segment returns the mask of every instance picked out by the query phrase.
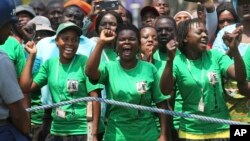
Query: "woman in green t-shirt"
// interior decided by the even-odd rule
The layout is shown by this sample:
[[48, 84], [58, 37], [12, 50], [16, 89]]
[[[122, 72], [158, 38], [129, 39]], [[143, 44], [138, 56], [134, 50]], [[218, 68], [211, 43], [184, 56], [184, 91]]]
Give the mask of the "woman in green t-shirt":
[[[92, 85], [88, 80], [84, 72], [84, 67], [88, 57], [75, 54], [78, 48], [80, 39], [82, 32], [80, 28], [74, 24], [70, 22], [66, 22], [59, 25], [59, 26], [56, 32], [56, 44], [59, 49], [59, 57], [54, 57], [48, 60], [42, 65], [34, 79], [32, 77], [32, 68], [36, 55], [37, 50], [34, 42], [28, 42], [25, 47], [29, 55], [25, 68], [21, 76], [21, 86], [24, 91], [28, 92], [36, 90], [47, 84], [51, 93], [52, 101], [54, 103], [58, 103], [84, 97], [90, 96], [98, 96], [96, 91], [99, 92], [101, 87], [98, 85]], [[76, 140], [87, 141], [87, 129], [86, 106], [87, 106], [86, 102], [78, 102], [78, 103], [57, 107], [52, 109], [52, 116], [53, 118], [51, 126], [50, 133], [47, 137], [46, 141], [66, 141]], [[93, 114], [93, 128], [92, 132], [94, 136], [95, 141], [97, 140], [99, 119], [99, 114]], [[98, 113], [100, 109], [100, 104], [96, 102], [93, 102], [93, 113]]]
[[[147, 106], [151, 106], [153, 101], [160, 108], [166, 108], [166, 99], [170, 98], [160, 94], [158, 82], [159, 78], [155, 67], [150, 63], [137, 59], [137, 54], [139, 50], [140, 40], [139, 30], [133, 25], [127, 24], [129, 25], [119, 25], [116, 34], [111, 30], [105, 29], [101, 32], [99, 41], [98, 41], [96, 46], [87, 63], [85, 72], [92, 82], [94, 83], [98, 82], [104, 84], [107, 90], [107, 97], [108, 99]], [[107, 124], [104, 136], [104, 141], [128, 141], [135, 140], [146, 141], [150, 140], [154, 141], [158, 140], [162, 141], [166, 141], [166, 116], [162, 114], [159, 115], [160, 119], [161, 129], [159, 132], [158, 130], [153, 113], [138, 110], [114, 105], [109, 105], [107, 108]], [[103, 64], [99, 67], [101, 57], [101, 53], [105, 45], [109, 42], [113, 41], [115, 38], [116, 50], [120, 59], [115, 61], [111, 61]]]
[[[179, 92], [183, 100], [183, 104], [182, 111], [186, 113], [199, 115], [223, 119], [229, 119], [229, 113], [224, 98], [224, 93], [222, 85], [222, 80], [223, 76], [227, 76], [239, 82], [245, 82], [246, 76], [245, 67], [237, 47], [242, 33], [242, 28], [239, 28], [232, 33], [226, 33], [223, 38], [232, 51], [235, 65], [228, 56], [215, 50], [207, 50], [208, 37], [206, 27], [205, 29], [205, 24], [198, 19], [192, 19], [182, 22], [177, 29], [177, 41], [171, 40], [166, 46], [169, 59], [168, 60], [161, 78], [161, 84], [160, 82], [161, 91], [166, 94], [174, 94], [174, 86], [178, 87]], [[180, 140], [207, 140], [211, 141], [222, 140], [229, 140], [229, 125], [214, 123], [210, 123], [191, 118], [180, 118], [179, 136]], [[177, 45], [181, 53], [175, 56], [175, 54]]]

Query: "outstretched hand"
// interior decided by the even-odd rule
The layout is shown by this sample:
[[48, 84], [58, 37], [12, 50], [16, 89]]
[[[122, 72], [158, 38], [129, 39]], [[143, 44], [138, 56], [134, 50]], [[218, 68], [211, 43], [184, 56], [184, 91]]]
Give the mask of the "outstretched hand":
[[240, 44], [242, 37], [243, 30], [243, 26], [241, 26], [237, 28], [231, 33], [225, 32], [222, 38], [223, 38], [224, 43], [231, 49], [229, 50], [233, 50], [237, 49], [239, 44]]
[[178, 42], [175, 40], [173, 39], [169, 41], [166, 45], [167, 54], [169, 59], [172, 60], [174, 59], [176, 52], [176, 50], [178, 46]]
[[35, 43], [32, 41], [28, 41], [25, 46], [25, 50], [30, 54], [36, 54], [37, 53], [37, 49]]
[[108, 29], [104, 29], [103, 31], [102, 29], [100, 36], [100, 40], [106, 43], [108, 43], [114, 40], [116, 36], [116, 33], [113, 31]]

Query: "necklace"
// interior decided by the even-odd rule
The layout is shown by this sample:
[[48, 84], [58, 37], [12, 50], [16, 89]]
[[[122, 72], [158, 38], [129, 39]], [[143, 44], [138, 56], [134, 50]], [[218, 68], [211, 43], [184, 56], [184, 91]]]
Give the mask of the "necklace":
[[199, 101], [198, 108], [199, 111], [204, 112], [204, 107], [205, 107], [203, 99], [204, 93], [204, 87], [203, 89], [204, 85], [203, 87], [204, 83], [204, 69], [203, 58], [203, 54], [201, 60], [202, 65], [201, 72], [201, 84], [198, 83], [200, 82], [196, 79], [191, 70], [191, 64], [190, 60], [186, 58], [186, 62], [188, 67], [189, 72], [191, 75], [196, 84], [200, 89], [201, 95], [201, 97]]

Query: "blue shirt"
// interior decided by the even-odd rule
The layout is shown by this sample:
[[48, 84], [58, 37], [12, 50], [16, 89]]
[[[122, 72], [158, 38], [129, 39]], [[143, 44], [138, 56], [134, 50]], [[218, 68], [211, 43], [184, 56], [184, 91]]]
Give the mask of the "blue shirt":
[[[59, 55], [59, 50], [56, 44], [55, 38], [57, 37], [55, 36], [51, 37], [48, 37], [41, 40], [37, 43], [37, 53], [35, 61], [33, 67], [33, 73], [39, 72], [38, 71], [40, 67], [44, 62], [52, 57], [60, 56]], [[84, 55], [88, 57], [89, 57], [93, 50], [96, 44], [96, 43], [84, 36], [80, 36], [80, 40], [78, 49], [76, 53], [77, 54]], [[51, 96], [50, 92], [47, 86], [46, 84], [46, 86], [42, 87], [41, 91], [42, 95], [41, 100], [43, 104], [50, 104], [52, 103]]]
[[[225, 31], [231, 33], [236, 29], [236, 25], [238, 24], [232, 24], [234, 25], [230, 25], [225, 27], [219, 31], [215, 40], [213, 44], [213, 49], [215, 49], [221, 52], [226, 53], [229, 49], [229, 47], [227, 47], [222, 38], [225, 32]], [[240, 43], [238, 47], [239, 51], [242, 57], [243, 56], [244, 56], [245, 53], [248, 47], [246, 46], [249, 46], [249, 43]]]

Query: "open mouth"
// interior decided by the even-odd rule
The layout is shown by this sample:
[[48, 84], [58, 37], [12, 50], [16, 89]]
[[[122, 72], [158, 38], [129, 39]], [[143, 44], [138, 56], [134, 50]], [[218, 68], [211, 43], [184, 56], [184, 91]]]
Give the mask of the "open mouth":
[[205, 46], [207, 46], [208, 42], [208, 40], [206, 39], [202, 39], [200, 43]]
[[126, 56], [131, 54], [132, 52], [132, 48], [130, 47], [126, 47], [124, 48], [123, 49], [123, 54], [126, 55]]
[[65, 48], [64, 52], [68, 54], [69, 54], [73, 53], [73, 49], [71, 48]]

